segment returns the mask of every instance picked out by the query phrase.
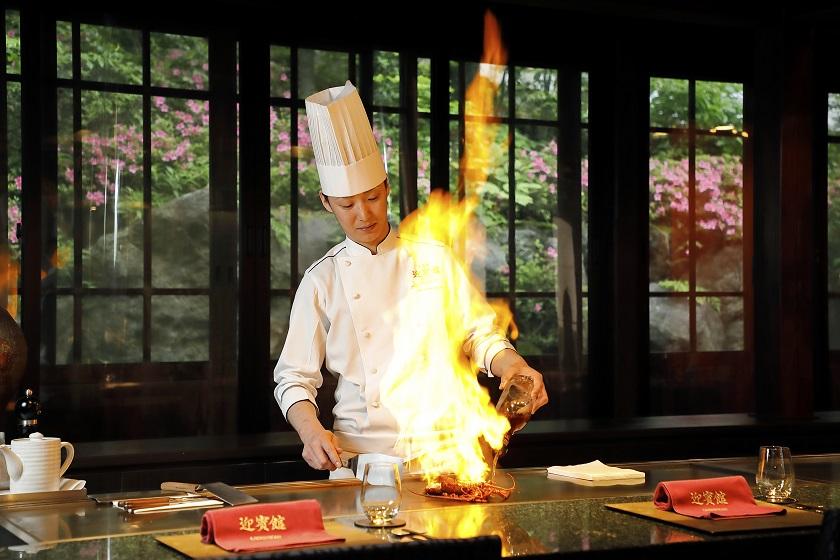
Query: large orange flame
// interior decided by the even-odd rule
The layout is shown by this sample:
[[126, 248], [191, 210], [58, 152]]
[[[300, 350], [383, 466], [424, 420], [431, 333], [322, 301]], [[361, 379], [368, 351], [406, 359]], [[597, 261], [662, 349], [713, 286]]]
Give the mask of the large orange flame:
[[462, 482], [482, 482], [490, 471], [484, 442], [493, 449], [499, 449], [510, 426], [507, 419], [497, 413], [486, 390], [479, 385], [477, 378], [479, 364], [471, 363], [464, 352], [485, 335], [505, 332], [511, 323], [511, 314], [506, 306], [488, 304], [470, 274], [472, 258], [481, 252], [484, 236], [474, 216], [481, 188], [494, 165], [493, 148], [498, 128], [493, 119], [481, 118], [493, 114], [493, 103], [502, 77], [505, 55], [495, 18], [488, 12], [485, 18], [485, 52], [479, 72], [466, 92], [467, 112], [477, 115], [465, 129], [465, 149], [461, 165], [465, 187], [459, 200], [434, 190], [427, 204], [404, 220], [400, 227], [400, 248], [411, 257], [413, 268], [412, 287], [393, 312], [395, 357], [380, 386], [380, 398], [397, 420], [401, 431], [398, 443], [429, 482], [442, 473], [453, 474]]

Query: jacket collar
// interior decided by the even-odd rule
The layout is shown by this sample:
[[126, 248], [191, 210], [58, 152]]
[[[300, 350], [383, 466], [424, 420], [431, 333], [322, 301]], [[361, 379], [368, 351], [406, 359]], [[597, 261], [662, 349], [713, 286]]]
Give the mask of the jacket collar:
[[[389, 223], [389, 232], [386, 237], [377, 247], [377, 254], [385, 253], [395, 248], [397, 244], [398, 235], [395, 229]], [[366, 247], [357, 243], [348, 237], [345, 238], [345, 245], [349, 256], [354, 256], [371, 255], [370, 250]]]

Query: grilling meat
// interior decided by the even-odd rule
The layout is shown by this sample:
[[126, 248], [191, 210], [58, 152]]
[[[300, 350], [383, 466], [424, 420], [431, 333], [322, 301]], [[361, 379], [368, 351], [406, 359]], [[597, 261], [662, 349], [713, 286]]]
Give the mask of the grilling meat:
[[491, 496], [496, 496], [505, 501], [510, 495], [512, 489], [507, 489], [487, 482], [475, 483], [463, 483], [458, 481], [454, 476], [448, 475], [439, 475], [436, 481], [429, 484], [425, 489], [426, 495], [468, 502], [487, 502]]

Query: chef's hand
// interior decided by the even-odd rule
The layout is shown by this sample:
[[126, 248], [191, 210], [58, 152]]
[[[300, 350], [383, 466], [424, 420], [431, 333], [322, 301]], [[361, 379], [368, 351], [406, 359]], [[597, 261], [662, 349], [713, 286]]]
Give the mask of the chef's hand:
[[548, 403], [548, 399], [542, 375], [536, 370], [530, 367], [524, 359], [519, 354], [514, 351], [509, 349], [505, 349], [497, 354], [493, 359], [491, 365], [491, 372], [501, 378], [500, 387], [503, 390], [516, 375], [522, 375], [531, 378], [533, 382], [533, 388], [531, 393], [532, 407], [532, 414]]
[[342, 466], [340, 458], [342, 451], [339, 445], [336, 437], [332, 432], [320, 427], [320, 430], [312, 430], [312, 433], [300, 434], [304, 445], [302, 456], [309, 465], [315, 469], [332, 471]]
[[324, 428], [318, 419], [315, 407], [309, 400], [303, 400], [293, 404], [287, 411], [287, 419], [297, 432], [304, 446], [302, 457], [312, 467], [319, 470], [328, 470], [332, 471], [342, 466], [340, 458], [342, 451], [334, 434]]

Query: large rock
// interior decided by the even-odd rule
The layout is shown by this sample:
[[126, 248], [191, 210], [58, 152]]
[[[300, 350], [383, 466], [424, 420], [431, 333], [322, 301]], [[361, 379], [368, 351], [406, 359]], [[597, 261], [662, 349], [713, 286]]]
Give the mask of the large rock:
[[697, 275], [696, 279], [698, 287], [712, 291], [726, 291], [739, 292], [743, 290], [743, 248], [739, 245], [722, 246], [718, 251], [702, 253], [697, 262]]
[[[689, 308], [684, 298], [657, 297], [650, 298], [649, 311], [650, 335], [650, 352], [684, 352], [690, 350], [689, 334]], [[729, 335], [719, 309], [710, 302], [698, 301], [696, 312], [697, 349], [701, 351], [717, 351], [726, 349]], [[655, 284], [651, 284], [650, 290], [656, 289]]]

